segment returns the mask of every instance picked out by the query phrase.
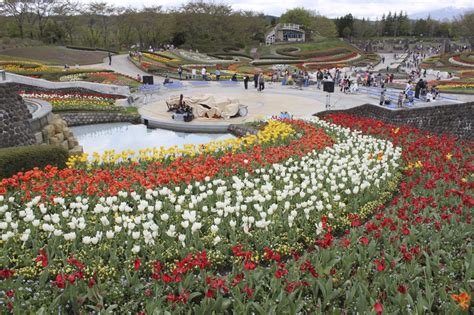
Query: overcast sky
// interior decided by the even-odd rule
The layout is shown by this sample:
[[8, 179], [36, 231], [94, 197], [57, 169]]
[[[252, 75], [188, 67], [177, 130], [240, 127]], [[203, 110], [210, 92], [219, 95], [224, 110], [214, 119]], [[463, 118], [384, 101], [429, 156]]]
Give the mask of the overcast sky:
[[[316, 0], [241, 0], [237, 1], [225, 0], [216, 0], [215, 3], [221, 3], [230, 4], [235, 10], [251, 10], [271, 15], [279, 16], [289, 8], [300, 7], [317, 11], [321, 14], [330, 17], [336, 17], [351, 13], [358, 18], [366, 17], [374, 19], [391, 10], [393, 12], [407, 11], [409, 15], [420, 12], [431, 11], [449, 6], [457, 8], [466, 8], [473, 7], [473, 0], [452, 0], [448, 1], [422, 0]], [[139, 8], [145, 5], [149, 6], [154, 5], [161, 5], [166, 8], [172, 8], [177, 7], [189, 1], [185, 0], [157, 0], [153, 1], [147, 0], [96, 0], [103, 1], [119, 6], [131, 6]], [[90, 2], [93, 0], [79, 0], [83, 2]]]

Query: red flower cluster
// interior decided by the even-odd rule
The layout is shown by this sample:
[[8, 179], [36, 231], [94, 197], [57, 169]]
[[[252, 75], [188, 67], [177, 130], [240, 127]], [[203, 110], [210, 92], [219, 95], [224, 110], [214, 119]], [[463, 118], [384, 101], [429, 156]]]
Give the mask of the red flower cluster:
[[281, 147], [277, 146], [263, 147], [259, 145], [250, 148], [244, 153], [227, 153], [220, 157], [215, 157], [209, 154], [203, 154], [193, 158], [181, 157], [168, 164], [157, 162], [147, 164], [131, 163], [126, 163], [108, 168], [94, 168], [89, 171], [78, 169], [66, 169], [60, 170], [53, 167], [47, 167], [43, 170], [36, 169], [25, 172], [21, 172], [8, 179], [3, 179], [0, 184], [0, 194], [6, 193], [7, 189], [18, 191], [23, 195], [25, 200], [29, 200], [36, 195], [40, 195], [45, 199], [52, 199], [58, 196], [67, 196], [86, 195], [93, 196], [116, 195], [120, 190], [133, 191], [135, 187], [143, 187], [153, 189], [161, 185], [166, 185], [172, 183], [178, 184], [184, 182], [188, 183], [193, 180], [202, 181], [207, 177], [213, 177], [222, 172], [227, 176], [231, 173], [236, 173], [240, 170], [252, 173], [254, 167], [259, 167], [285, 160], [292, 156], [302, 156], [315, 149], [319, 150], [333, 144], [333, 140], [321, 129], [301, 121], [288, 120], [287, 122], [303, 133], [302, 137], [291, 140], [288, 145]]
[[0, 269], [0, 279], [7, 279], [12, 277], [15, 273], [15, 271], [10, 269]]
[[35, 260], [35, 262], [40, 262], [42, 267], [47, 267], [48, 265], [48, 257], [46, 251], [44, 249], [40, 249], [39, 252], [39, 254]]

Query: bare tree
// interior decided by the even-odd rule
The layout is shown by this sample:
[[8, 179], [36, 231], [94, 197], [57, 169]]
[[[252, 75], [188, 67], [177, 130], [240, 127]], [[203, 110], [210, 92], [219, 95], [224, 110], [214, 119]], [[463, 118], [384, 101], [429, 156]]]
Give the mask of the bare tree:
[[28, 0], [3, 0], [0, 4], [0, 13], [7, 16], [11, 16], [14, 20], [19, 30], [20, 36], [23, 39], [25, 31], [25, 26], [27, 22], [28, 16], [30, 12], [31, 6], [31, 2]]
[[102, 43], [106, 49], [109, 45], [108, 35], [109, 31], [109, 17], [116, 13], [116, 9], [114, 6], [110, 5], [105, 2], [93, 2], [88, 5], [87, 10], [92, 19], [89, 23], [90, 27], [92, 27], [94, 18], [99, 18], [101, 26]]
[[75, 16], [80, 14], [82, 8], [80, 3], [72, 0], [64, 0], [57, 3], [55, 7], [53, 12], [55, 19], [60, 25], [64, 31], [67, 38], [67, 40], [70, 44], [74, 44], [74, 38], [76, 27], [76, 21]]
[[58, 0], [31, 0], [31, 7], [34, 18], [35, 19], [33, 24], [35, 24], [38, 26], [39, 34], [39, 38], [42, 39], [44, 38], [44, 33], [45, 27], [54, 12], [56, 7], [58, 4]]

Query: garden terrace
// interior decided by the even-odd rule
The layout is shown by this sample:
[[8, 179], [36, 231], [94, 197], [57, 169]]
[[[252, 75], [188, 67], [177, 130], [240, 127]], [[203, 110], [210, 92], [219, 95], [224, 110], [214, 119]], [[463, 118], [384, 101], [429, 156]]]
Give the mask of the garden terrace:
[[66, 64], [73, 66], [77, 64], [82, 65], [102, 63], [103, 59], [107, 57], [107, 52], [101, 51], [91, 51], [71, 49], [65, 47], [51, 46], [29, 46], [31, 47], [11, 48], [0, 50], [0, 60], [16, 59], [27, 59], [34, 55], [35, 61], [49, 65], [63, 66]]
[[[255, 142], [243, 141], [232, 154], [224, 149], [214, 157], [212, 153], [166, 160], [147, 160], [147, 154], [119, 164], [105, 156], [107, 164], [93, 164], [91, 168], [74, 167], [62, 171], [52, 168], [23, 173], [3, 181], [1, 202], [2, 250], [9, 253], [2, 260], [2, 290], [10, 292], [4, 298], [11, 309], [32, 310], [42, 309], [78, 311], [97, 301], [96, 294], [102, 302], [97, 311], [112, 307], [123, 312], [166, 310], [177, 312], [299, 312], [391, 311], [456, 313], [469, 307], [470, 252], [473, 199], [472, 192], [472, 143], [445, 136], [440, 137], [407, 127], [392, 125], [368, 118], [359, 118], [342, 114], [328, 114], [324, 120], [278, 122]], [[319, 183], [318, 171], [326, 168], [311, 164], [330, 151], [335, 182], [337, 187], [348, 174], [340, 169], [348, 160], [338, 165], [336, 156], [347, 154], [367, 163], [367, 170], [395, 162], [398, 166], [384, 179], [396, 178], [396, 168], [404, 172], [397, 196], [382, 194], [381, 202], [368, 202], [362, 208], [351, 203], [364, 201], [359, 199], [354, 177], [350, 180], [351, 197], [346, 202], [348, 212], [333, 208], [345, 199], [344, 194], [329, 210], [318, 190], [308, 194], [313, 179]], [[183, 174], [155, 187], [111, 184], [124, 171], [147, 170], [148, 177], [125, 176], [137, 182], [154, 180], [158, 170], [170, 167], [173, 174]], [[98, 185], [86, 184], [83, 179], [88, 176], [99, 176]], [[187, 161], [203, 161], [208, 158], [204, 168], [191, 167]], [[155, 232], [170, 240], [165, 247], [154, 236]], [[241, 198], [241, 205], [238, 216], [233, 204]], [[338, 188], [327, 197], [337, 199]], [[317, 210], [319, 197], [323, 202], [323, 209]], [[201, 198], [210, 191], [214, 191], [213, 197]], [[209, 163], [212, 157], [219, 159], [220, 163]], [[381, 177], [363, 177], [370, 182]], [[371, 194], [377, 194], [376, 186], [371, 186]], [[218, 165], [234, 165], [219, 170]], [[83, 294], [84, 299], [69, 298]], [[287, 188], [288, 194], [276, 193]], [[281, 227], [285, 232], [274, 235]], [[310, 206], [313, 195], [317, 200]]]

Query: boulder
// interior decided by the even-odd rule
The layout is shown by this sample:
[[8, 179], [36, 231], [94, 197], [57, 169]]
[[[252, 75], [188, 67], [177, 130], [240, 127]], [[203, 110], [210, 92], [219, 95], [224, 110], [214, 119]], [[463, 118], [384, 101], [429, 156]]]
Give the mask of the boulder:
[[55, 136], [54, 136], [50, 138], [49, 139], [49, 144], [53, 145], [57, 145], [57, 146], [61, 145], [62, 142]]
[[70, 155], [79, 155], [83, 154], [83, 147], [79, 145], [76, 146], [72, 149], [69, 151]]
[[68, 141], [68, 145], [70, 149], [72, 149], [78, 145], [79, 145], [78, 141], [76, 139], [72, 138], [73, 139], [69, 138]]
[[63, 142], [65, 139], [64, 135], [62, 134], [64, 133], [58, 133], [54, 136], [61, 142]]
[[44, 140], [46, 141], [55, 135], [55, 127], [52, 125], [48, 125], [44, 127], [42, 131]]

